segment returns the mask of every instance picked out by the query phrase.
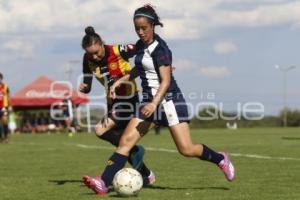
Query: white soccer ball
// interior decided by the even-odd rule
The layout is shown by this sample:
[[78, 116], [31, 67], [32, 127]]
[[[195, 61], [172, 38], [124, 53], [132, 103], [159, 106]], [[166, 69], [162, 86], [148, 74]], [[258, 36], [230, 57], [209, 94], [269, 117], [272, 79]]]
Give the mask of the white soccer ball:
[[143, 179], [140, 173], [136, 170], [132, 168], [124, 168], [120, 170], [119, 170], [114, 177], [113, 182], [114, 189], [118, 194], [122, 196], [126, 196], [137, 195], [138, 193], [141, 189], [143, 185]]

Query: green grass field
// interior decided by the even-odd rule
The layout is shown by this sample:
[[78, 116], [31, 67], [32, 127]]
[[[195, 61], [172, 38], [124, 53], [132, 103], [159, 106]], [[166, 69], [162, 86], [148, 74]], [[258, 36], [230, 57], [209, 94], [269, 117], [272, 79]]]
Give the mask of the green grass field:
[[[219, 199], [238, 200], [272, 200], [276, 199], [295, 200], [300, 199], [300, 129], [250, 129], [228, 130], [193, 130], [192, 134], [194, 141], [202, 142], [217, 150], [225, 150], [231, 153], [231, 157], [236, 169], [237, 177], [234, 182], [228, 183], [219, 169], [213, 164], [195, 159], [184, 158], [174, 151], [175, 147], [167, 130], [162, 131], [162, 135], [157, 136], [150, 132], [141, 142], [146, 149], [145, 161], [151, 169], [155, 172], [157, 180], [152, 187], [143, 189], [137, 197], [131, 199], [155, 199], [180, 200], [184, 199], [215, 200]], [[47, 199], [56, 200], [68, 199], [72, 200], [79, 199], [120, 199], [114, 192], [105, 197], [97, 196], [81, 182], [81, 177], [86, 174], [91, 175], [98, 175], [105, 166], [106, 160], [114, 149], [109, 144], [101, 141], [92, 134], [80, 134], [70, 138], [65, 134], [23, 134], [25, 135], [12, 136], [9, 144], [0, 144], [0, 200], [43, 200]]]

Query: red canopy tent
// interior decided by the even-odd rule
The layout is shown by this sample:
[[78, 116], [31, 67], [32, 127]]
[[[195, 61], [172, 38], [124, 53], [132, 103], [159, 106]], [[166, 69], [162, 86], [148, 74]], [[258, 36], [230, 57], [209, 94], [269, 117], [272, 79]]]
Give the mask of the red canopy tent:
[[50, 107], [54, 103], [60, 101], [68, 96], [70, 96], [74, 105], [78, 106], [80, 104], [87, 103], [88, 99], [85, 95], [73, 90], [65, 84], [61, 82], [51, 80], [45, 76], [41, 76], [35, 80], [31, 83], [16, 93], [10, 98], [10, 102], [13, 107], [20, 108], [20, 107], [25, 108], [33, 108]]

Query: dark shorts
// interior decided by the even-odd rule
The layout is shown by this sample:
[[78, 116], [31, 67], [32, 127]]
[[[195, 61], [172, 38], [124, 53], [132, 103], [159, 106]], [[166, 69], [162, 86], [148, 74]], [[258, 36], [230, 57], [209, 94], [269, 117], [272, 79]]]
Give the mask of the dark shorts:
[[109, 110], [108, 115], [108, 117], [112, 119], [114, 121], [118, 128], [126, 128], [126, 127], [129, 122], [134, 116], [137, 111], [137, 107], [139, 104], [139, 97], [137, 93], [134, 96], [128, 99], [119, 99], [114, 101], [113, 104]]
[[153, 115], [152, 114], [149, 118], [145, 118], [141, 112], [141, 110], [148, 102], [144, 100], [139, 108], [139, 111], [136, 116], [137, 118], [152, 122], [156, 124], [156, 125], [170, 127], [178, 124], [184, 122], [188, 122], [189, 124], [189, 119], [188, 108], [184, 98], [182, 94], [178, 93], [179, 94], [173, 95], [167, 99], [164, 99], [161, 103], [157, 108]]
[[0, 108], [0, 118], [3, 116], [8, 116], [8, 110], [5, 108]]

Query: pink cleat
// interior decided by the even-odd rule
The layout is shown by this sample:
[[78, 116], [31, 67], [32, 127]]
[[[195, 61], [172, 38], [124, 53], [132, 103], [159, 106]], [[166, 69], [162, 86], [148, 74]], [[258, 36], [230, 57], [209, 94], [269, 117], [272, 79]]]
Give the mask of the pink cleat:
[[222, 170], [225, 175], [226, 179], [231, 182], [232, 181], [234, 180], [235, 176], [235, 170], [233, 165], [229, 159], [229, 157], [227, 153], [223, 152], [218, 152], [224, 156], [224, 158], [218, 165], [218, 167]]
[[155, 174], [151, 171], [150, 170], [150, 175], [148, 176], [143, 176], [143, 187], [146, 187], [154, 183], [156, 179]]
[[151, 171], [150, 170], [150, 175], [148, 177], [148, 181], [149, 181], [148, 185], [150, 185], [154, 183], [156, 179], [155, 174]]
[[92, 190], [98, 195], [106, 195], [108, 192], [108, 187], [107, 187], [102, 179], [91, 178], [90, 181], [90, 185]]
[[98, 176], [94, 178], [88, 176], [84, 176], [83, 179], [84, 182], [86, 186], [93, 190], [97, 195], [106, 195], [108, 192], [108, 186], [107, 188], [104, 182], [101, 178], [101, 177]]
[[[89, 188], [91, 188], [91, 181], [92, 177], [86, 175], [82, 177], [82, 179], [85, 185]], [[102, 178], [100, 176], [96, 176], [95, 179], [99, 180]]]

